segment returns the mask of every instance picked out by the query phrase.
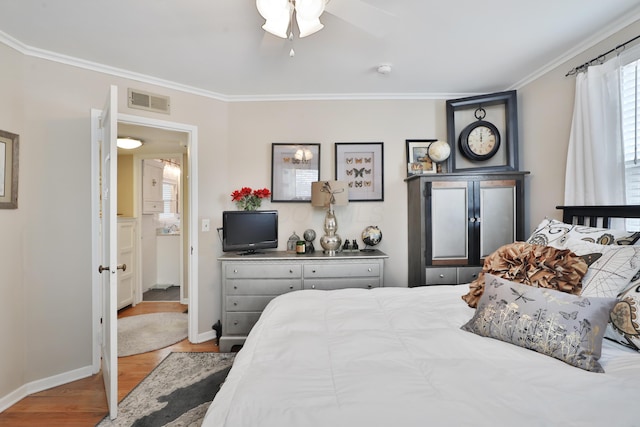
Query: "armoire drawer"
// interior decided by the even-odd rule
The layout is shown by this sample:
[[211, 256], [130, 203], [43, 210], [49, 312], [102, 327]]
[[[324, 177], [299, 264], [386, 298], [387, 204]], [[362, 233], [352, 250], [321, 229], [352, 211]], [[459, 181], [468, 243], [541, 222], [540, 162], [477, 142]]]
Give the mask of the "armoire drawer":
[[302, 265], [286, 264], [269, 264], [265, 263], [261, 264], [252, 264], [234, 263], [234, 264], [226, 264], [224, 274], [227, 279], [244, 278], [300, 278], [302, 275]]
[[334, 264], [304, 264], [304, 278], [335, 278], [380, 276], [380, 264], [352, 263]]
[[437, 267], [435, 268], [426, 268], [426, 284], [429, 285], [436, 284], [440, 285], [445, 284], [457, 284], [457, 267]]
[[302, 280], [298, 278], [296, 279], [271, 279], [263, 280], [249, 279], [227, 280], [225, 283], [226, 288], [225, 290], [227, 295], [279, 295], [284, 293], [302, 289]]

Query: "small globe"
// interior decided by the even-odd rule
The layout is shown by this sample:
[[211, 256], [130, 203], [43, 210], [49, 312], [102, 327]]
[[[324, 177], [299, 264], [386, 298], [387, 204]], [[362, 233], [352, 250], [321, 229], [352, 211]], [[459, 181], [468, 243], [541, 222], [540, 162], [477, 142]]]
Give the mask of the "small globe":
[[303, 233], [303, 237], [305, 241], [309, 242], [313, 242], [316, 238], [316, 232], [312, 229], [308, 229]]
[[368, 246], [374, 246], [380, 243], [382, 238], [382, 234], [380, 230], [377, 226], [367, 226], [363, 231], [361, 236], [364, 243]]
[[450, 155], [451, 151], [450, 147], [448, 143], [444, 141], [436, 141], [429, 145], [428, 152], [428, 156], [432, 161], [437, 162], [442, 162], [448, 159]]

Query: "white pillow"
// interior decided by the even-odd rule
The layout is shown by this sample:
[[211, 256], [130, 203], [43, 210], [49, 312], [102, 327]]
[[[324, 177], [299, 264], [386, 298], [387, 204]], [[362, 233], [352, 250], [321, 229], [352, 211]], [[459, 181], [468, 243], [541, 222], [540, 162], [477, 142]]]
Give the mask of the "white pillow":
[[620, 292], [628, 286], [633, 278], [640, 269], [640, 246], [628, 245], [601, 245], [578, 239], [570, 238], [561, 242], [557, 240], [550, 246], [568, 249], [577, 255], [582, 257], [589, 267], [582, 281], [582, 290], [580, 295], [594, 297], [617, 297]]
[[581, 225], [568, 224], [554, 219], [545, 218], [536, 228], [526, 242], [545, 246], [550, 245], [555, 247], [559, 244], [562, 245], [567, 239], [574, 238], [604, 245], [632, 245], [640, 239], [640, 232], [636, 232], [621, 230], [592, 227]]

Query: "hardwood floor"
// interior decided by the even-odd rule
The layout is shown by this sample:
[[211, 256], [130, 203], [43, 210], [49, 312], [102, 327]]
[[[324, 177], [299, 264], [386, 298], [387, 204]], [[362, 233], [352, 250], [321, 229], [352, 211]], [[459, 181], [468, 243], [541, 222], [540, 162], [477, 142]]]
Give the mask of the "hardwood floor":
[[[37, 393], [28, 396], [0, 414], [0, 426], [22, 427], [27, 426], [69, 427], [82, 426], [95, 426], [108, 412], [102, 374], [98, 373], [87, 378]], [[208, 351], [219, 352], [214, 340], [199, 344], [191, 344], [186, 339], [176, 344], [156, 351], [120, 358], [118, 362], [118, 401], [122, 400], [138, 384], [171, 352], [195, 352]], [[118, 317], [159, 312], [183, 312], [188, 307], [177, 302], [142, 302], [135, 307], [125, 308], [119, 313]]]

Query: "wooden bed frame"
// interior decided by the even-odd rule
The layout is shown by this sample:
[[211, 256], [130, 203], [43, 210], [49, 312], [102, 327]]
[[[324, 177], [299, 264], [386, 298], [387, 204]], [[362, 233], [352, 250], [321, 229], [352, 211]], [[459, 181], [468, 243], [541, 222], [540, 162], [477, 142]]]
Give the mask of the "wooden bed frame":
[[[618, 218], [640, 218], [640, 205], [613, 205], [611, 206], [556, 206], [557, 209], [563, 210], [563, 222], [570, 224], [586, 225], [592, 227], [611, 228], [611, 219]], [[597, 223], [600, 218], [601, 224]]]

